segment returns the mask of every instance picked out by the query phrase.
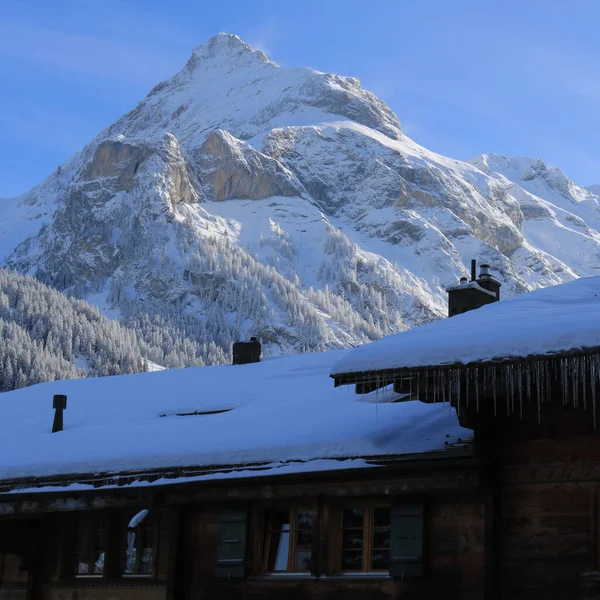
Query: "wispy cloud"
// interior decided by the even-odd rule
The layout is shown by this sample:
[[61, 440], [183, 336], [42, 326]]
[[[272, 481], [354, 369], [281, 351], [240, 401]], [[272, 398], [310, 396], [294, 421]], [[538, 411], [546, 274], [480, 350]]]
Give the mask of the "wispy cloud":
[[271, 19], [262, 23], [257, 27], [253, 27], [243, 33], [241, 38], [254, 48], [263, 52], [268, 57], [273, 60], [273, 56], [276, 51], [277, 44], [282, 35], [282, 30], [276, 21]]

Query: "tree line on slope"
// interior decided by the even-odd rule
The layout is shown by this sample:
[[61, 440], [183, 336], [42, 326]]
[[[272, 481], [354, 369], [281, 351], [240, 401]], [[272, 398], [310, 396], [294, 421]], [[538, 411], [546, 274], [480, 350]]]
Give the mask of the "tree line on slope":
[[136, 373], [147, 370], [149, 360], [168, 367], [198, 366], [223, 362], [228, 358], [224, 351], [214, 345], [198, 343], [158, 316], [138, 315], [130, 320], [131, 326], [126, 326], [101, 314], [97, 308], [79, 299], [69, 297], [29, 276], [19, 275], [0, 268], [0, 392], [51, 380]]

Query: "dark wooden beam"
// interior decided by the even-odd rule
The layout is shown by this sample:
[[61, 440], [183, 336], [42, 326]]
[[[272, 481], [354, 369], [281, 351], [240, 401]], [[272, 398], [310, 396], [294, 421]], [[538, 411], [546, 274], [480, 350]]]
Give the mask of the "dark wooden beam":
[[167, 514], [169, 533], [167, 578], [166, 585], [166, 600], [176, 600], [181, 597], [181, 591], [183, 576], [183, 568], [182, 563], [184, 551], [182, 546], [184, 542], [182, 532], [182, 528], [183, 522], [181, 517], [182, 509], [180, 506], [176, 505], [171, 507]]

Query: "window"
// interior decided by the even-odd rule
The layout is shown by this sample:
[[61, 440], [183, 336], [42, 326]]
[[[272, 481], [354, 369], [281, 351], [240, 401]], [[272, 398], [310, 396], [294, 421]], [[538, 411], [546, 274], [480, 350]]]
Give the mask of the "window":
[[104, 518], [96, 516], [84, 516], [79, 518], [76, 523], [75, 530], [75, 548], [73, 564], [73, 571], [76, 576], [101, 576], [104, 574], [106, 543], [106, 535]]
[[386, 506], [374, 506], [366, 507], [362, 506], [353, 508], [345, 508], [342, 512], [340, 571], [345, 572], [361, 571], [365, 572], [389, 570], [390, 539], [390, 508]]
[[312, 548], [313, 538], [313, 511], [309, 509], [293, 509], [275, 510], [267, 513], [266, 572], [290, 572], [305, 573], [311, 571]]
[[132, 519], [137, 520], [142, 513], [132, 513], [127, 515], [122, 530], [123, 532], [121, 544], [121, 574], [126, 575], [151, 576], [153, 571], [153, 560], [155, 541], [155, 530], [152, 516], [149, 515], [142, 517], [135, 527], [131, 527]]

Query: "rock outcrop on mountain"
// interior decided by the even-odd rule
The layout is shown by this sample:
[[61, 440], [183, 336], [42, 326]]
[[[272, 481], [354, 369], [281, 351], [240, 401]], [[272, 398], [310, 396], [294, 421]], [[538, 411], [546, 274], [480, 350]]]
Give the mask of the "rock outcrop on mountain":
[[502, 283], [505, 296], [598, 272], [600, 266], [599, 195], [575, 185], [559, 170], [547, 168], [542, 161], [483, 155], [466, 164], [431, 152], [406, 137], [395, 114], [379, 98], [361, 88], [359, 80], [305, 69], [283, 69], [233, 35], [219, 34], [197, 49], [179, 74], [157, 85], [139, 105], [101, 133], [44, 182], [23, 196], [0, 204], [0, 258], [7, 267], [29, 274], [67, 293], [80, 296], [126, 321], [149, 318], [165, 320], [201, 343], [215, 343], [227, 352], [232, 341], [253, 334], [261, 337], [269, 353], [353, 346], [445, 315], [445, 287], [466, 273], [471, 257], [490, 263]]

